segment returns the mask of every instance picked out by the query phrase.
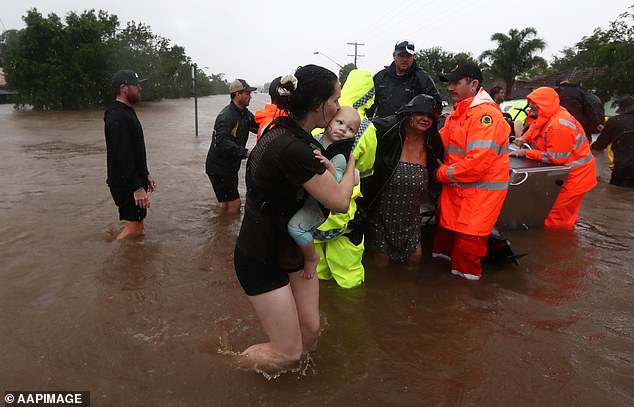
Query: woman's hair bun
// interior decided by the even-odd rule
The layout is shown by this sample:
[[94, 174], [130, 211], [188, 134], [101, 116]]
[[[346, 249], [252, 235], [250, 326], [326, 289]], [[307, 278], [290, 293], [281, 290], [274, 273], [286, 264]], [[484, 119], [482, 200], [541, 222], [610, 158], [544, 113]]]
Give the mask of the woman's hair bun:
[[298, 79], [293, 74], [289, 74], [282, 77], [280, 81], [280, 85], [277, 90], [278, 94], [281, 96], [290, 96], [291, 93], [297, 89], [298, 83]]

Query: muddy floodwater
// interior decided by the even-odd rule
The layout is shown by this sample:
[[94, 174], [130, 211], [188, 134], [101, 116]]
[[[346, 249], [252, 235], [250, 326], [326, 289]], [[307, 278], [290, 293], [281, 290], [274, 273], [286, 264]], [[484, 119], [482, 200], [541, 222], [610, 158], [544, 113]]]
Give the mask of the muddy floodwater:
[[[90, 390], [92, 406], [634, 406], [634, 190], [610, 186], [603, 180], [584, 200], [575, 233], [549, 233], [539, 228], [504, 232], [517, 253], [526, 254], [520, 265], [486, 266], [483, 281], [472, 282], [450, 275], [446, 264], [426, 259], [421, 267], [410, 268], [393, 265], [382, 271], [366, 260], [366, 285], [346, 291], [329, 282], [320, 282], [322, 330], [318, 349], [305, 369], [270, 380], [255, 372], [238, 370], [232, 363], [232, 355], [265, 338], [256, 316], [234, 275], [232, 253], [241, 218], [223, 216], [203, 168], [215, 116], [230, 101], [227, 95], [199, 99], [199, 137], [194, 136], [194, 100], [173, 100], [139, 105], [137, 110], [145, 132], [149, 167], [159, 186], [153, 195], [143, 238], [121, 242], [112, 241], [120, 229], [117, 212], [106, 185], [106, 159], [101, 110], [82, 112], [49, 112], [15, 111], [11, 105], [0, 105], [0, 393], [10, 390]], [[261, 108], [269, 96], [254, 94], [251, 111]]]

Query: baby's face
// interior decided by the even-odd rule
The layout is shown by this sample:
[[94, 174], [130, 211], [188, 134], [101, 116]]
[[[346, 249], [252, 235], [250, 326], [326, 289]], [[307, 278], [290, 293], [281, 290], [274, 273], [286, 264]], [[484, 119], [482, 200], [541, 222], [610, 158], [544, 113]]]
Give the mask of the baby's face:
[[324, 136], [330, 143], [355, 137], [360, 125], [360, 118], [358, 113], [354, 108], [347, 106], [341, 107], [341, 108], [330, 122]]

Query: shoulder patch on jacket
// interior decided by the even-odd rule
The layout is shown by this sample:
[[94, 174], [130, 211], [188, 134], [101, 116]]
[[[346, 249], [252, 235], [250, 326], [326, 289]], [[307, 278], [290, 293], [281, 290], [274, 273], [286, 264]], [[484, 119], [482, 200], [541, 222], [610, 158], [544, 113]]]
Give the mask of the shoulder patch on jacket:
[[483, 126], [491, 126], [493, 122], [493, 120], [491, 116], [487, 114], [486, 114], [481, 117], [480, 121]]

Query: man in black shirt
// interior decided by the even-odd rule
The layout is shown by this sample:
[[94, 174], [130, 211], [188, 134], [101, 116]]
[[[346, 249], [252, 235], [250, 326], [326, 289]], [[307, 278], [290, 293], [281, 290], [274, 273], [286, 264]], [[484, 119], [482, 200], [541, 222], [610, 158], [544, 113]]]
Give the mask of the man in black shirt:
[[116, 101], [109, 106], [104, 115], [105, 128], [105, 138], [107, 150], [107, 183], [110, 189], [113, 199], [119, 210], [119, 218], [124, 221], [124, 228], [115, 239], [119, 240], [127, 237], [142, 234], [144, 227], [143, 222], [150, 204], [148, 193], [156, 190], [156, 183], [147, 168], [146, 153], [143, 131], [133, 106], [141, 100], [142, 82], [134, 71], [128, 70], [120, 70], [113, 75], [112, 85], [116, 93]]
[[257, 133], [258, 127], [253, 115], [247, 108], [251, 99], [251, 93], [257, 88], [249, 86], [244, 79], [237, 79], [229, 85], [231, 103], [222, 109], [216, 118], [210, 146], [206, 161], [206, 171], [218, 200], [229, 215], [239, 213], [241, 206], [241, 202], [238, 187], [238, 174], [242, 160], [248, 158], [249, 150], [245, 147], [249, 136], [249, 132]]

